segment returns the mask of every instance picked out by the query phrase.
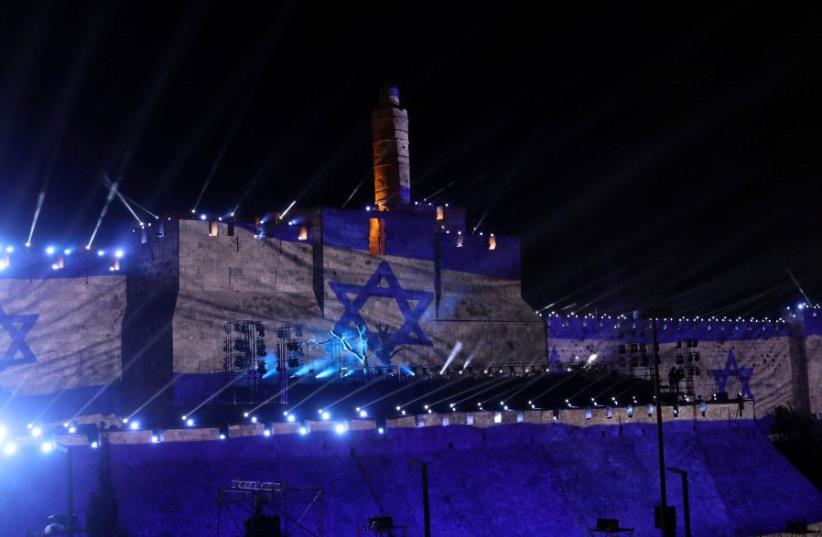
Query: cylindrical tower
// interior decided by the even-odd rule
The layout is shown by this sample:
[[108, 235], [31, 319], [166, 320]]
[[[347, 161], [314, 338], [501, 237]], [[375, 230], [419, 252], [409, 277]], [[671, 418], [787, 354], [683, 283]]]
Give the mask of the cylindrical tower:
[[407, 110], [400, 108], [399, 89], [395, 86], [384, 86], [381, 91], [379, 107], [371, 113], [373, 167], [375, 194], [375, 204], [378, 210], [385, 211], [410, 204], [410, 168], [408, 122]]

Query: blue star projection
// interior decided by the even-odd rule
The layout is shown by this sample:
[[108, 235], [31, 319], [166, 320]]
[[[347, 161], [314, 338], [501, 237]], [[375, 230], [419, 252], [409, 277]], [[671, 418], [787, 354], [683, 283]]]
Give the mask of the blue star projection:
[[[433, 300], [433, 294], [426, 291], [403, 289], [388, 262], [383, 261], [363, 286], [334, 282], [329, 282], [330, 286], [345, 309], [343, 314], [334, 327], [334, 332], [345, 333], [358, 327], [367, 326], [360, 313], [361, 309], [371, 297], [395, 299], [404, 319], [402, 326], [394, 332], [389, 332], [379, 329], [379, 334], [368, 333], [369, 346], [375, 345], [378, 349], [377, 354], [384, 365], [390, 365], [390, 360], [397, 348], [402, 345], [415, 345], [432, 346], [432, 342], [426, 337], [419, 323], [421, 317]], [[410, 302], [417, 302], [413, 306]]]
[[[35, 324], [39, 316], [37, 314], [9, 315], [0, 307], [0, 326], [8, 335], [11, 340], [8, 347], [0, 360], [0, 372], [7, 367], [36, 362], [36, 357], [26, 341], [26, 337]], [[16, 358], [19, 354], [20, 358]]]
[[724, 369], [714, 369], [710, 370], [715, 380], [718, 392], [725, 392], [727, 382], [730, 377], [737, 377], [740, 384], [740, 391], [744, 397], [753, 399], [753, 395], [750, 390], [749, 383], [752, 376], [753, 368], [740, 368], [737, 362], [733, 351], [730, 349], [728, 355]]

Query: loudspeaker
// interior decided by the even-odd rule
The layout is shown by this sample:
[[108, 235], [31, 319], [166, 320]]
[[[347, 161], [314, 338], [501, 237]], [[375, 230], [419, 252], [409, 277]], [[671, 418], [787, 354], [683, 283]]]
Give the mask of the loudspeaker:
[[393, 521], [393, 517], [389, 515], [382, 515], [378, 516], [373, 516], [369, 517], [368, 522], [368, 530], [385, 531], [390, 530], [394, 528]]
[[245, 537], [282, 537], [279, 517], [275, 516], [270, 516], [259, 514], [246, 519], [244, 524], [245, 530]]
[[674, 506], [666, 506], [664, 511], [665, 515], [665, 528], [662, 527], [662, 507], [657, 505], [654, 509], [654, 515], [655, 527], [663, 530], [663, 537], [675, 537], [676, 519], [676, 512]]

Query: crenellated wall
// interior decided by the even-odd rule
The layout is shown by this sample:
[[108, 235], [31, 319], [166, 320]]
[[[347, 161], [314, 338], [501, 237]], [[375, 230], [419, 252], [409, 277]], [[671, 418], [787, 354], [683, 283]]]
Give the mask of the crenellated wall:
[[0, 390], [21, 395], [51, 394], [59, 391], [109, 384], [121, 375], [122, 328], [126, 306], [126, 278], [120, 275], [67, 278], [52, 277], [45, 279], [0, 279]]
[[[140, 290], [135, 300], [150, 303], [138, 309], [153, 312], [151, 318], [135, 327], [141, 343], [168, 324], [171, 338], [159, 337], [160, 344], [170, 344], [172, 370], [177, 373], [212, 373], [223, 368], [224, 323], [247, 318], [265, 322], [270, 329], [282, 322], [303, 325], [305, 340], [317, 343], [306, 346], [306, 361], [339, 362], [340, 358], [354, 359], [331, 334], [332, 329], [353, 341], [359, 325], [366, 326], [370, 365], [442, 364], [456, 347], [460, 362], [472, 357], [481, 363], [496, 360], [540, 363], [545, 360], [543, 322], [521, 298], [519, 275], [519, 245], [515, 238], [499, 238], [494, 250], [489, 250], [487, 237], [466, 237], [462, 247], [455, 247], [457, 235], [438, 229], [435, 208], [422, 208], [378, 214], [385, 219], [384, 254], [374, 255], [369, 246], [370, 221], [377, 213], [324, 209], [309, 213], [296, 213], [290, 225], [265, 225], [263, 238], [255, 227], [236, 226], [229, 237], [227, 224], [190, 220], [166, 220], [162, 237], [151, 233], [146, 244], [134, 245], [138, 257], [131, 286]], [[442, 221], [460, 219], [463, 213], [449, 208]], [[168, 355], [168, 349], [158, 347], [152, 356]], [[129, 345], [131, 352], [140, 352], [139, 345]], [[168, 306], [169, 293], [174, 294], [173, 307]], [[158, 372], [156, 363], [146, 367]], [[456, 262], [464, 252], [466, 260]]]
[[[429, 464], [431, 523], [434, 535], [482, 537], [547, 535], [552, 536], [586, 535], [599, 518], [618, 518], [623, 526], [635, 528], [637, 537], [659, 535], [653, 524], [653, 507], [657, 500], [658, 475], [654, 424], [611, 421], [611, 425], [533, 424], [503, 424], [487, 427], [458, 425], [390, 428], [382, 435], [372, 429], [339, 434], [315, 431], [305, 436], [294, 434], [232, 438], [225, 440], [126, 444], [125, 437], [150, 436], [150, 431], [111, 433], [124, 441], [111, 446], [111, 479], [117, 492], [120, 521], [130, 537], [217, 535], [217, 488], [230, 486], [233, 479], [268, 481], [323, 489], [323, 509], [309, 509], [304, 523], [324, 522], [325, 535], [350, 536], [374, 514], [391, 514], [415, 536], [423, 533], [420, 469], [415, 460]], [[665, 423], [667, 463], [688, 472], [693, 534], [720, 537], [776, 532], [792, 520], [822, 521], [822, 496], [771, 446], [765, 434], [751, 420], [680, 420]], [[64, 457], [59, 453], [44, 455], [34, 446], [22, 449], [0, 475], [0, 517], [9, 536], [44, 527], [46, 516], [65, 509]], [[83, 513], [96, 486], [101, 451], [78, 445], [74, 449], [75, 507]], [[678, 480], [670, 479], [668, 501], [677, 508], [678, 527], [682, 529], [682, 495]], [[222, 511], [223, 535], [237, 535], [231, 515]], [[293, 506], [298, 517], [307, 506]], [[244, 505], [246, 516], [252, 505]]]
[[[669, 373], [672, 367], [693, 368], [693, 393], [708, 400], [717, 392], [726, 392], [731, 399], [741, 392], [747, 399], [752, 399], [758, 414], [762, 416], [781, 404], [804, 410], [819, 411], [818, 379], [822, 378], [819, 368], [819, 344], [812, 319], [817, 310], [808, 310], [804, 324], [797, 318], [791, 323], [781, 320], [767, 322], [713, 319], [657, 321], [657, 331], [660, 350], [662, 385], [669, 385]], [[624, 318], [566, 317], [550, 316], [546, 319], [549, 363], [556, 368], [587, 361], [595, 354], [595, 361], [635, 376], [650, 376], [652, 349], [652, 330], [649, 322]], [[687, 387], [684, 379], [679, 385], [683, 394]]]

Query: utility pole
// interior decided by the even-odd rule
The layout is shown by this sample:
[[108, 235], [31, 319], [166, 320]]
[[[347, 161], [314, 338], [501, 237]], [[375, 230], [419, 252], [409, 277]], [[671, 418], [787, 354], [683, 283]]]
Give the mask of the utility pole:
[[656, 412], [658, 452], [660, 481], [660, 495], [661, 511], [660, 518], [663, 531], [663, 535], [665, 535], [667, 502], [667, 493], [664, 454], [663, 425], [662, 416], [660, 390], [659, 358], [657, 328], [657, 320], [655, 316], [652, 320], [653, 353], [654, 359], [654, 388]]
[[657, 320], [672, 315], [669, 311], [661, 309], [649, 309], [642, 312], [635, 312], [633, 317], [651, 320], [653, 355], [654, 402], [656, 414], [660, 491], [660, 503], [657, 522], [663, 537], [675, 537], [675, 519], [668, 520], [672, 515], [669, 511], [667, 500], [666, 472], [664, 454], [663, 423], [660, 384], [660, 375], [659, 370], [660, 360], [657, 327]]

